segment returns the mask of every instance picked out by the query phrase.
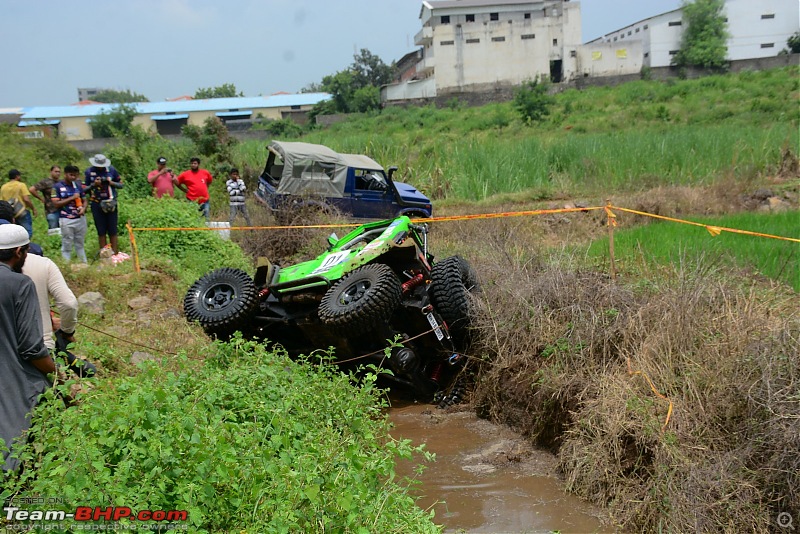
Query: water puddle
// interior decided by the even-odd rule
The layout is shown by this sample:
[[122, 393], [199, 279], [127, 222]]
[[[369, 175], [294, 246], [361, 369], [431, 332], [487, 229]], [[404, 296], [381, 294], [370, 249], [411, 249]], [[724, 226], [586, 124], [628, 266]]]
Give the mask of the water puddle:
[[601, 512], [576, 497], [566, 494], [554, 473], [555, 460], [552, 455], [535, 449], [509, 429], [479, 419], [471, 412], [448, 413], [433, 406], [394, 402], [388, 414], [395, 427], [391, 432], [394, 437], [410, 439], [415, 444], [426, 444], [427, 449], [436, 454], [436, 460], [417, 478], [412, 467], [421, 460], [400, 462], [397, 473], [421, 480], [416, 490], [421, 508], [435, 510], [435, 523], [444, 525], [447, 532], [492, 533], [520, 533], [547, 532], [576, 533], [615, 532], [612, 528], [603, 525], [599, 519]]

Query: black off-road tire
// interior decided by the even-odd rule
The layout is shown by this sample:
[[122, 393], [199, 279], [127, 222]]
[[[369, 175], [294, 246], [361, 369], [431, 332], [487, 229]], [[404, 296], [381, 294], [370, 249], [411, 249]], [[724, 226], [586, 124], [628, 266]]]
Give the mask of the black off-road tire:
[[253, 313], [258, 305], [258, 291], [251, 277], [243, 270], [231, 268], [223, 268], [209, 272], [194, 283], [187, 292], [184, 301], [184, 310], [188, 321], [198, 321], [208, 335], [225, 339], [238, 330], [244, 333], [249, 332]]
[[339, 334], [346, 335], [368, 331], [383, 323], [387, 322], [401, 302], [402, 290], [400, 280], [389, 266], [382, 264], [368, 264], [347, 274], [326, 292], [319, 305], [318, 314], [322, 322]]
[[458, 344], [468, 341], [468, 331], [471, 326], [474, 312], [470, 293], [474, 293], [479, 291], [476, 274], [467, 261], [459, 256], [451, 256], [433, 265], [431, 273], [431, 298], [436, 309], [447, 324], [451, 335]]

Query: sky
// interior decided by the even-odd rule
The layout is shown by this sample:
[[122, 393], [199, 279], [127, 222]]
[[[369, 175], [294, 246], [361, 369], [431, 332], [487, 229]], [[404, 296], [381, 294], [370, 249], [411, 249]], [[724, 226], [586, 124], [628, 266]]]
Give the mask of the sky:
[[[68, 105], [78, 101], [77, 87], [96, 87], [129, 90], [156, 101], [194, 94], [196, 90], [232, 83], [246, 96], [269, 95], [280, 91], [293, 93], [351, 65], [356, 52], [365, 48], [388, 64], [415, 49], [414, 36], [421, 29], [419, 17], [422, 0], [0, 0], [0, 20], [4, 20], [0, 49], [4, 73], [0, 88], [0, 108]], [[682, 0], [582, 0], [581, 5], [583, 43], [642, 19], [680, 7]]]

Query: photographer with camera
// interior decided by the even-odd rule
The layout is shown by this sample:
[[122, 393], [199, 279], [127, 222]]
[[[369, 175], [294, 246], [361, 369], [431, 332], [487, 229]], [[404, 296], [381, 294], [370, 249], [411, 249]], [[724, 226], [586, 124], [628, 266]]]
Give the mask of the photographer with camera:
[[153, 189], [153, 193], [156, 198], [161, 198], [164, 194], [174, 198], [174, 187], [177, 183], [176, 178], [171, 169], [166, 167], [167, 159], [160, 156], [157, 160], [157, 168], [149, 173], [147, 177], [148, 183], [150, 183]]
[[99, 245], [101, 253], [107, 246], [106, 234], [107, 235], [114, 255], [119, 254], [118, 241], [118, 219], [117, 196], [116, 190], [121, 189], [124, 185], [118, 172], [111, 164], [109, 159], [102, 154], [97, 154], [89, 159], [91, 166], [84, 173], [85, 179], [84, 183], [94, 221], [98, 235]]

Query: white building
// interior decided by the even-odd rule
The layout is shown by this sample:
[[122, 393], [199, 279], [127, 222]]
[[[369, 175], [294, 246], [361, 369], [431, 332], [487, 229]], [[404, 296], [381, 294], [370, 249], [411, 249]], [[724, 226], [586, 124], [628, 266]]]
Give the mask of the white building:
[[[775, 56], [786, 47], [788, 38], [800, 29], [800, 2], [796, 0], [726, 0], [723, 12], [726, 18], [729, 37], [727, 41], [727, 59], [731, 61], [762, 58]], [[593, 46], [603, 43], [615, 46], [628, 45], [634, 41], [641, 41], [643, 65], [650, 67], [665, 67], [670, 66], [672, 58], [680, 48], [683, 34], [684, 21], [682, 9], [677, 9], [638, 22], [607, 34], [590, 42], [585, 46]]]
[[415, 44], [422, 46], [422, 61], [417, 64], [414, 79], [385, 88], [387, 99], [431, 97], [451, 93], [485, 91], [501, 86], [515, 86], [526, 80], [545, 78], [560, 81], [573, 77], [576, 71], [577, 51], [581, 43], [580, 3], [565, 0], [423, 0], [420, 15], [422, 29], [415, 37]]

